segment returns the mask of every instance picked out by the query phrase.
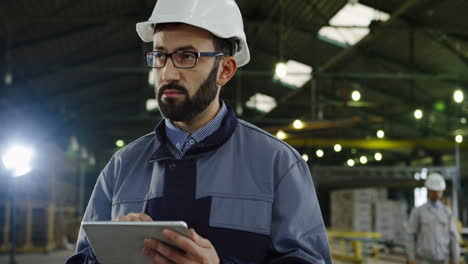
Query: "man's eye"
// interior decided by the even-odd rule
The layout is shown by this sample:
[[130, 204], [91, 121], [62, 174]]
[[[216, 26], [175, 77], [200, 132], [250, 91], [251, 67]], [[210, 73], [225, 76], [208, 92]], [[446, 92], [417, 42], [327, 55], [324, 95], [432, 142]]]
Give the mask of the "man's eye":
[[182, 59], [187, 61], [192, 60], [194, 60], [196, 58], [195, 55], [194, 55], [190, 53], [186, 53], [182, 54]]
[[157, 59], [160, 59], [165, 58], [166, 55], [163, 53], [156, 52], [158, 53], [154, 53], [154, 57]]

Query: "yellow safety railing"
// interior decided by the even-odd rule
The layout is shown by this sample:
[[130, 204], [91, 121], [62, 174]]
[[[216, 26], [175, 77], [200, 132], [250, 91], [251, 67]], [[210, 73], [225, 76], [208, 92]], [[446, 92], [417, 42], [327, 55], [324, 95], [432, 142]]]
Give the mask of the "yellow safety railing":
[[379, 258], [379, 249], [376, 241], [381, 238], [380, 233], [374, 232], [355, 232], [332, 230], [326, 230], [330, 241], [331, 251], [332, 257], [337, 260], [359, 264], [363, 262], [366, 255], [363, 251], [363, 244], [365, 244], [372, 247], [372, 258], [377, 261]]
[[[27, 201], [17, 203], [16, 212], [17, 252], [49, 252], [61, 245], [63, 236], [66, 236], [68, 230], [73, 229], [73, 232], [76, 232], [79, 225], [79, 219], [76, 219], [76, 207], [64, 206], [58, 207], [53, 204], [44, 202], [35, 202]], [[0, 225], [1, 234], [0, 239], [0, 252], [8, 252], [11, 247], [10, 239], [11, 229], [11, 223], [10, 219], [12, 211], [11, 206], [9, 202], [0, 203], [3, 212], [0, 211], [0, 215], [4, 215], [3, 227]], [[38, 240], [37, 236], [43, 238]]]

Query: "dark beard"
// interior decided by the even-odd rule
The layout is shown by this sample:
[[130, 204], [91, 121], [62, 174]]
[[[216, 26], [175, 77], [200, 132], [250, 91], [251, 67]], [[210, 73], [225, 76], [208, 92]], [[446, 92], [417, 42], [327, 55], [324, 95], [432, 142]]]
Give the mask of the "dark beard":
[[[184, 87], [175, 83], [170, 83], [161, 87], [157, 94], [157, 98], [160, 111], [163, 116], [164, 117], [172, 121], [177, 121], [179, 122], [192, 120], [196, 116], [206, 109], [216, 97], [218, 91], [217, 80], [216, 81], [218, 67], [215, 65], [205, 81], [200, 86], [194, 97], [190, 99], [187, 89]], [[179, 91], [185, 95], [185, 100], [179, 104], [172, 98], [167, 98], [164, 103], [161, 98], [166, 89], [173, 89]]]

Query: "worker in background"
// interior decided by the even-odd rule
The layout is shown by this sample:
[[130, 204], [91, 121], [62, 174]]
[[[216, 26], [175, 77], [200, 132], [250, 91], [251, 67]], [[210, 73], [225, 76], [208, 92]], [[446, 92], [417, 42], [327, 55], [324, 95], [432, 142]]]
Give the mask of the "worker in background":
[[[158, 0], [149, 20], [136, 25], [137, 32], [144, 42], [153, 42], [153, 49], [145, 54], [147, 65], [152, 68], [155, 78], [155, 93], [163, 119], [151, 133], [129, 144], [115, 154], [99, 176], [82, 221], [184, 221], [189, 225], [191, 240], [171, 231], [162, 232], [165, 237], [185, 250], [186, 254], [155, 240], [146, 239], [140, 243], [152, 263], [331, 263], [328, 241], [318, 201], [308, 166], [296, 150], [268, 133], [236, 117], [234, 110], [219, 97], [221, 88], [235, 75], [237, 68], [247, 64], [250, 57], [241, 14], [235, 0]], [[98, 263], [81, 228], [77, 244], [77, 254], [68, 259], [68, 263]]]
[[424, 204], [412, 210], [408, 224], [408, 234], [406, 248], [409, 264], [458, 264], [460, 260], [460, 251], [458, 235], [456, 229], [455, 220], [450, 210], [440, 201], [446, 188], [446, 183], [442, 176], [437, 173], [432, 173], [428, 175], [425, 184], [427, 191], [428, 201]]

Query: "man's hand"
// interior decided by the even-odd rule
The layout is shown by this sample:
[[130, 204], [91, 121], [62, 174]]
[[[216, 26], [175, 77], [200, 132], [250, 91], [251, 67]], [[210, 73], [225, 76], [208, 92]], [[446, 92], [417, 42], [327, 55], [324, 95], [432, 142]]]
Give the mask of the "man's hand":
[[153, 221], [151, 217], [149, 215], [142, 213], [128, 213], [130, 214], [118, 216], [114, 221], [149, 221]]
[[196, 263], [205, 264], [219, 264], [220, 261], [215, 249], [210, 241], [198, 235], [193, 228], [189, 230], [190, 235], [190, 239], [176, 232], [166, 229], [165, 229], [162, 234], [167, 239], [177, 245], [187, 253], [183, 253], [179, 250], [171, 247], [159, 241], [152, 239], [144, 239], [144, 254], [148, 256], [154, 264], [167, 264], [171, 263], [182, 264], [198, 264]]

